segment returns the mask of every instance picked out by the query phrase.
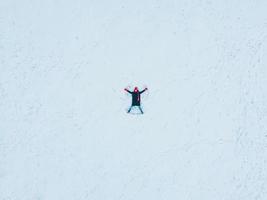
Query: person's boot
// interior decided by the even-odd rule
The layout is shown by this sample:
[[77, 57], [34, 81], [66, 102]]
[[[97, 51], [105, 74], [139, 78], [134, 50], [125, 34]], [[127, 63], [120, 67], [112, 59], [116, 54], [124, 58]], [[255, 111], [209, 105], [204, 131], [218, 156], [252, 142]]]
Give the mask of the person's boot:
[[139, 105], [139, 108], [141, 112], [141, 114], [144, 114], [143, 111]]
[[130, 113], [132, 107], [131, 106], [127, 112], [128, 113]]

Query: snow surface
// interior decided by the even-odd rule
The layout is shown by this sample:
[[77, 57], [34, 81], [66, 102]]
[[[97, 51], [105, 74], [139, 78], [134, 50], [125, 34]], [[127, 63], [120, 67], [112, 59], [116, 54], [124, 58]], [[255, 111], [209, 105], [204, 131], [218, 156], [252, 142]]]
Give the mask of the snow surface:
[[[0, 0], [0, 200], [169, 200], [173, 199], [190, 200], [267, 200], [267, 13], [267, 0], [261, 0], [175, 0], [112, 1], [88, 0]], [[145, 115], [135, 115], [125, 114], [132, 98], [123, 91], [124, 87], [137, 85], [141, 89], [147, 86], [150, 90], [142, 96]]]

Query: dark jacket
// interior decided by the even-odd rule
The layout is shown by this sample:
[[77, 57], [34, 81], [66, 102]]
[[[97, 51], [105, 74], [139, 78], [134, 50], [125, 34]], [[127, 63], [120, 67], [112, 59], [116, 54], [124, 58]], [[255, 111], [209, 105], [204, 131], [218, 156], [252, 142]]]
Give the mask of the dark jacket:
[[147, 89], [145, 89], [140, 92], [141, 91], [133, 92], [132, 92], [126, 89], [126, 91], [132, 95], [132, 106], [140, 106], [141, 100], [141, 94]]

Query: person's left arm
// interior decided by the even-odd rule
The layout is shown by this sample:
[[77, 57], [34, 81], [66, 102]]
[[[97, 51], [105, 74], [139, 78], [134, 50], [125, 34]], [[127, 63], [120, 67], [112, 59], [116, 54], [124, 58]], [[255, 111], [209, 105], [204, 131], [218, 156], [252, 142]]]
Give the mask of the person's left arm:
[[141, 94], [147, 90], [149, 89], [146, 88], [139, 93]]

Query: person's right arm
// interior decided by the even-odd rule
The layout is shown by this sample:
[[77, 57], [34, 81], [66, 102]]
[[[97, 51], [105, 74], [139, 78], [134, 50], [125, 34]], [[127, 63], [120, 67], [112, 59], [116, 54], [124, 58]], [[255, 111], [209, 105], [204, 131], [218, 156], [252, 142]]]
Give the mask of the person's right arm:
[[131, 94], [133, 93], [131, 92], [130, 92], [126, 87], [124, 90]]

